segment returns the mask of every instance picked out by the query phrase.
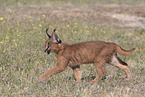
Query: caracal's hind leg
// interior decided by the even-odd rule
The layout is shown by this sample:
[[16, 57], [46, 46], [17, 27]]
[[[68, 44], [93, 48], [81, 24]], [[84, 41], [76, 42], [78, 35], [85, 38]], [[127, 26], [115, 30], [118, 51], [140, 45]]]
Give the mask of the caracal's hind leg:
[[127, 78], [124, 80], [129, 80], [130, 78], [130, 71], [128, 66], [127, 63], [126, 63], [120, 59], [120, 58], [115, 55], [114, 54], [110, 63], [111, 64], [123, 70], [124, 72], [125, 70], [126, 76]]
[[[98, 82], [98, 81], [101, 76], [101, 79], [104, 78], [105, 72], [105, 65], [104, 67], [105, 63], [103, 60], [95, 60], [94, 64], [96, 68], [98, 74], [97, 75], [95, 79], [91, 81], [94, 82]], [[97, 58], [96, 57], [96, 59], [97, 59]]]

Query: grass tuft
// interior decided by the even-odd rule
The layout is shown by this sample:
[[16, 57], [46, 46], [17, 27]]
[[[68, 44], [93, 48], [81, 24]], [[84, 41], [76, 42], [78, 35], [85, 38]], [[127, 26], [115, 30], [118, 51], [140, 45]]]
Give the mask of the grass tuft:
[[[86, 0], [84, 3], [83, 0], [71, 0], [69, 1], [65, 0], [61, 1], [59, 0], [55, 1], [49, 0], [30, 0], [0, 0], [0, 7], [0, 65], [0, 96], [13, 96], [11, 97], [20, 96], [25, 96], [32, 97], [30, 96], [49, 97], [61, 97], [65, 96], [70, 97], [128, 97], [143, 97], [145, 90], [145, 76], [144, 78], [145, 70], [145, 46], [144, 44], [145, 40], [144, 17], [145, 13], [142, 11], [145, 7], [141, 4], [145, 0], [140, 0], [141, 3], [135, 0], [125, 0], [121, 1], [111, 0]], [[131, 71], [131, 81], [123, 81], [125, 73], [115, 67], [106, 64], [106, 80], [101, 80], [97, 83], [91, 83], [91, 81], [96, 75], [96, 71], [93, 64], [86, 64], [81, 67], [81, 72], [83, 81], [76, 84], [73, 74], [72, 70], [68, 68], [63, 72], [57, 75], [51, 77], [46, 80], [48, 81], [39, 81], [39, 76], [44, 73], [48, 69], [50, 69], [54, 67], [56, 63], [56, 57], [55, 53], [50, 56], [44, 53], [44, 44], [47, 37], [45, 32], [46, 28], [49, 28], [48, 32], [50, 35], [54, 28], [56, 28], [56, 32], [63, 42], [74, 43], [93, 40], [108, 41], [113, 42], [119, 44], [122, 48], [127, 49], [136, 48], [136, 52], [132, 55], [126, 57], [119, 55], [122, 59], [128, 63]], [[122, 19], [121, 16], [125, 17], [132, 16], [133, 20]], [[121, 17], [114, 18], [116, 15]], [[135, 6], [133, 5], [138, 4]]]

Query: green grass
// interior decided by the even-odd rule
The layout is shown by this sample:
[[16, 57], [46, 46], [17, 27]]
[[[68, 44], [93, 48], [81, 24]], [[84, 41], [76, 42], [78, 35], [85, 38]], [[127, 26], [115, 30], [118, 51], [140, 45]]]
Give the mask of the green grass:
[[[78, 3], [78, 5], [73, 5], [76, 1], [71, 0], [68, 4], [64, 4], [65, 0], [62, 1], [63, 5], [61, 5], [61, 0], [54, 5], [54, 2], [50, 0], [51, 3], [47, 2], [43, 7], [42, 4], [47, 1], [42, 2], [38, 0], [31, 0], [29, 5], [28, 0], [26, 0], [27, 4], [23, 4], [24, 0], [17, 1], [17, 0], [8, 1], [3, 2], [3, 9], [1, 6], [0, 13], [0, 92], [0, 96], [5, 97], [9, 97], [26, 96], [30, 97], [34, 96], [39, 97], [64, 97], [62, 96], [71, 97], [135, 97], [144, 97], [145, 87], [145, 47], [144, 43], [145, 41], [145, 29], [141, 28], [135, 28], [121, 27], [117, 25], [107, 24], [102, 24], [107, 22], [105, 21], [100, 22], [93, 20], [98, 17], [94, 15], [92, 18], [85, 17], [81, 17], [85, 11], [81, 9], [87, 9], [86, 5], [89, 4], [87, 1], [81, 7], [81, 3]], [[81, 73], [83, 80], [82, 82], [76, 83], [73, 75], [73, 71], [68, 67], [64, 72], [51, 77], [46, 81], [40, 82], [38, 78], [42, 74], [48, 69], [50, 69], [54, 67], [56, 63], [56, 56], [57, 55], [53, 54], [49, 56], [44, 52], [44, 44], [47, 37], [45, 33], [45, 28], [49, 28], [49, 33], [52, 33], [53, 28], [57, 28], [56, 34], [57, 33], [63, 42], [74, 43], [93, 40], [110, 41], [118, 44], [122, 47], [126, 49], [130, 49], [136, 46], [137, 50], [133, 55], [125, 57], [120, 55], [119, 56], [128, 63], [131, 71], [131, 81], [122, 81], [125, 74], [124, 72], [110, 65], [106, 64], [106, 74], [107, 79], [104, 81], [101, 80], [97, 83], [91, 83], [91, 81], [96, 75], [96, 71], [93, 64], [82, 65], [81, 69]], [[79, 8], [79, 16], [65, 14], [61, 14], [58, 10], [63, 10], [67, 12], [70, 9], [74, 9]], [[131, 2], [130, 0], [124, 0], [124, 2]], [[136, 4], [137, 1], [132, 2], [132, 3]], [[97, 2], [94, 0], [92, 0], [92, 2]], [[4, 0], [0, 0], [1, 2]], [[78, 1], [82, 2], [82, 0]], [[116, 0], [109, 0], [114, 1]], [[15, 6], [20, 5], [22, 6]], [[99, 0], [96, 1], [99, 2]], [[145, 1], [141, 0], [143, 2]]]

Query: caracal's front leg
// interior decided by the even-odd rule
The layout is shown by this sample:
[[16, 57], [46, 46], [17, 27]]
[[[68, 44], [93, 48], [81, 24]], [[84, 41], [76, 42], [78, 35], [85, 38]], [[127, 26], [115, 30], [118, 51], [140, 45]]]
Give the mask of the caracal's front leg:
[[77, 82], [81, 81], [80, 70], [80, 66], [78, 65], [70, 68], [74, 69], [73, 70], [76, 81]]
[[68, 60], [63, 57], [58, 57], [57, 62], [56, 68], [55, 66], [54, 68], [47, 71], [42, 75], [40, 76], [39, 80], [45, 80], [49, 77], [53, 75], [57, 74], [65, 70], [68, 65]]

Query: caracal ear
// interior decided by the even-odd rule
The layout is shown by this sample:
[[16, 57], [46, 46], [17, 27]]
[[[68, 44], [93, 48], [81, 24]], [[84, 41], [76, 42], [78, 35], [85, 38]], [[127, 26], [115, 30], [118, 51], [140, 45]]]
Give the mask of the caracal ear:
[[52, 41], [55, 43], [61, 44], [61, 41], [55, 32], [57, 30], [55, 29], [54, 29], [51, 36]]
[[46, 30], [46, 33], [48, 37], [48, 39], [52, 37], [48, 34], [48, 27]]

